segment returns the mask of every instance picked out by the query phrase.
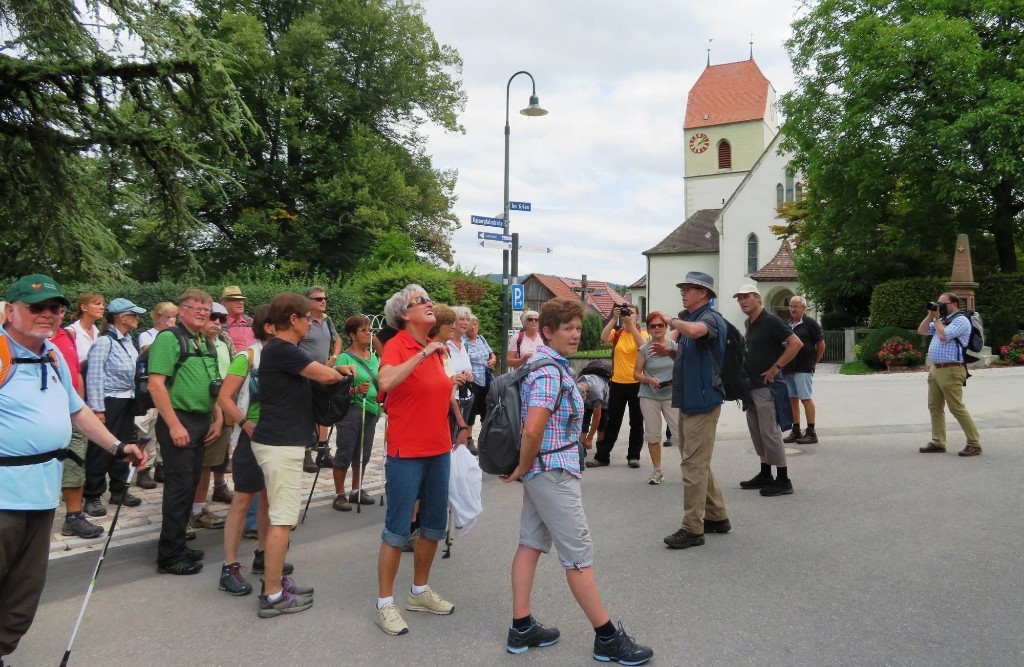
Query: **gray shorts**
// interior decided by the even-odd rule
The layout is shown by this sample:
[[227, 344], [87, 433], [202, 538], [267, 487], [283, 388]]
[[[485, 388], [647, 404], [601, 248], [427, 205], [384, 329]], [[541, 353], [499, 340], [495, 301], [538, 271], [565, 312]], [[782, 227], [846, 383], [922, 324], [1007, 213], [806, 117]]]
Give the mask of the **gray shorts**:
[[592, 566], [594, 557], [593, 543], [583, 507], [580, 479], [560, 468], [539, 473], [529, 480], [523, 480], [524, 490], [520, 529], [520, 544], [547, 553], [554, 542], [562, 568], [573, 569]]

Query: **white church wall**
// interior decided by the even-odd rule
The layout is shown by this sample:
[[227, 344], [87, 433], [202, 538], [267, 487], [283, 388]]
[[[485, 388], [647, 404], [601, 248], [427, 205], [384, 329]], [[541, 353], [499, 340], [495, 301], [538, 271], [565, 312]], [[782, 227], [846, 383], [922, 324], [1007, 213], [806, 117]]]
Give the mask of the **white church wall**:
[[718, 253], [687, 253], [668, 255], [652, 255], [649, 259], [648, 292], [649, 298], [649, 311], [660, 310], [673, 316], [683, 308], [679, 291], [676, 285], [684, 279], [688, 271], [699, 271], [710, 274], [718, 284]]

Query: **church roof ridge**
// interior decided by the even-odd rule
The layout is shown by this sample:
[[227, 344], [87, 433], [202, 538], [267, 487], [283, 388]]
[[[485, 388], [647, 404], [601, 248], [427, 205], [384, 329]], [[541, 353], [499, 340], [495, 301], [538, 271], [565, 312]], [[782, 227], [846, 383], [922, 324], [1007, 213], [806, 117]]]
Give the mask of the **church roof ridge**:
[[764, 119], [768, 102], [768, 94], [771, 84], [753, 59], [729, 63], [708, 65], [698, 78], [688, 95], [684, 129], [692, 129], [723, 124]]

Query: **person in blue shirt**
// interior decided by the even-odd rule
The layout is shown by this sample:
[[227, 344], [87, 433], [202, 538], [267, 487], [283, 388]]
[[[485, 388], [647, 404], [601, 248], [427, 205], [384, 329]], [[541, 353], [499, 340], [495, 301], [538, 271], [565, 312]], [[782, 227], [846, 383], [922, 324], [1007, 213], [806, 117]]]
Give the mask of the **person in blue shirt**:
[[6, 547], [0, 551], [0, 661], [12, 653], [32, 623], [45, 582], [53, 518], [60, 501], [63, 461], [68, 455], [72, 424], [92, 441], [119, 459], [137, 465], [145, 464], [146, 454], [135, 445], [122, 443], [106, 429], [73, 388], [69, 367], [49, 339], [54, 335], [70, 303], [56, 282], [48, 276], [36, 274], [22, 277], [9, 288], [4, 308], [6, 320], [0, 333], [0, 537]]

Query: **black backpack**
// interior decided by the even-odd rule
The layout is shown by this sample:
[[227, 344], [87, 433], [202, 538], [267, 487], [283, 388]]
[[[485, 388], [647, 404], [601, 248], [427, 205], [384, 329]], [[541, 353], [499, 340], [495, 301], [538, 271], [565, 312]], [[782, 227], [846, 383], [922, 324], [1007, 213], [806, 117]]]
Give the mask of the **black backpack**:
[[750, 388], [750, 382], [746, 370], [746, 351], [744, 338], [738, 329], [717, 312], [712, 311], [712, 315], [719, 321], [719, 335], [721, 335], [723, 324], [726, 332], [726, 346], [724, 364], [719, 369], [717, 357], [712, 350], [711, 357], [714, 364], [716, 373], [715, 384], [723, 393], [725, 399], [729, 401], [744, 400], [749, 396]]
[[[189, 351], [191, 335], [179, 325], [158, 332], [157, 337], [164, 332], [170, 332], [176, 336], [180, 347], [178, 360], [176, 361], [171, 375], [166, 378], [165, 385], [168, 389], [173, 385], [177, 372], [190, 356], [209, 356], [216, 359], [217, 355], [213, 339], [206, 336], [207, 355], [203, 355], [197, 350], [193, 353]], [[148, 410], [155, 407], [148, 386], [148, 357], [152, 344], [139, 354], [136, 365], [135, 384], [135, 395], [136, 413], [141, 416], [146, 414]]]
[[343, 376], [339, 382], [332, 384], [325, 384], [311, 380], [313, 399], [313, 410], [316, 423], [323, 426], [331, 426], [341, 421], [346, 415], [352, 403], [349, 392], [352, 386], [353, 378], [349, 376]]
[[579, 376], [588, 375], [594, 375], [610, 381], [612, 377], [612, 370], [610, 360], [604, 359], [597, 359], [587, 364], [579, 374]]

